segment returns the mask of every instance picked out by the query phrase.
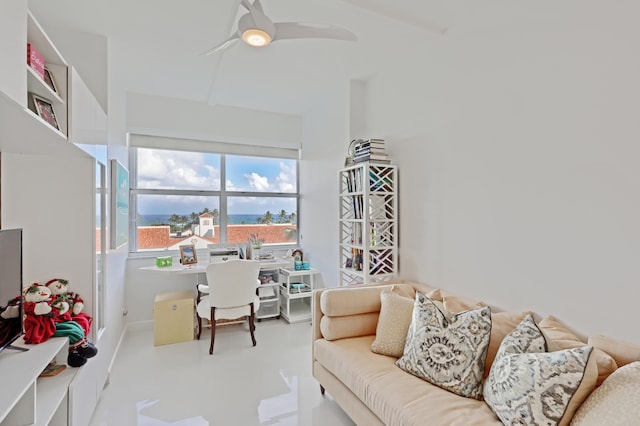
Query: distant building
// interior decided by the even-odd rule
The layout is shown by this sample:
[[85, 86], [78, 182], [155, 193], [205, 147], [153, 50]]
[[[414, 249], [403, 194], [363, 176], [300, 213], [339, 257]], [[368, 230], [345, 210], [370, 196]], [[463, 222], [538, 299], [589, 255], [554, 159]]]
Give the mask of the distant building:
[[207, 213], [202, 213], [199, 217], [199, 225], [191, 225], [191, 234], [199, 236], [205, 238], [211, 238], [215, 237], [216, 233], [215, 234], [214, 218], [211, 213], [205, 212]]

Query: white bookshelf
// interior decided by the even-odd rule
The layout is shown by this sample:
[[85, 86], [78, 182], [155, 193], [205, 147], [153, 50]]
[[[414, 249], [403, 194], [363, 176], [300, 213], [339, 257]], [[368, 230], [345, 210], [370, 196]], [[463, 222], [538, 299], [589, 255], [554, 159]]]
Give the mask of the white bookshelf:
[[4, 385], [0, 387], [0, 425], [4, 426], [33, 424], [38, 425], [61, 424], [68, 424], [68, 388], [78, 370], [68, 367], [56, 376], [39, 378], [38, 376], [51, 361], [55, 359], [58, 364], [66, 364], [68, 352], [68, 338], [52, 338], [45, 342], [35, 345], [26, 345], [21, 338], [13, 345], [30, 349], [25, 352], [7, 349], [0, 353], [0, 375], [3, 379]]
[[351, 285], [366, 284], [388, 280], [397, 276], [398, 268], [397, 169], [395, 165], [361, 162], [339, 170], [339, 192], [340, 278], [340, 285], [344, 286]]

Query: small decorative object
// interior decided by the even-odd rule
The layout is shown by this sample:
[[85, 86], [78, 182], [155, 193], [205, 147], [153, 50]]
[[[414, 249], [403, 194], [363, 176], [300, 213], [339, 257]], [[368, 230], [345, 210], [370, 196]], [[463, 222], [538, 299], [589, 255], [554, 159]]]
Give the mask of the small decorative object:
[[194, 244], [190, 245], [181, 245], [180, 248], [181, 263], [184, 265], [197, 264], [197, 255]]
[[347, 157], [345, 159], [345, 167], [349, 166], [354, 164], [355, 154], [356, 154], [355, 150], [356, 146], [357, 145], [362, 142], [362, 139], [352, 139], [348, 147], [347, 153]]
[[303, 262], [299, 261], [294, 261], [294, 269], [297, 270], [302, 270], [303, 268]]
[[249, 238], [248, 241], [250, 245], [251, 243], [252, 248], [256, 249], [260, 249], [266, 240], [263, 238], [259, 238], [259, 234], [255, 233], [256, 234], [252, 233]]
[[27, 45], [27, 63], [40, 77], [40, 78], [44, 79], [45, 75], [44, 71], [45, 67], [45, 60], [41, 53], [31, 44], [29, 42]]
[[162, 257], [156, 257], [156, 265], [158, 268], [171, 267], [172, 265], [172, 257], [170, 256], [166, 256]]
[[45, 82], [54, 92], [58, 93], [57, 87], [53, 78], [49, 70], [45, 66], [44, 71], [44, 76], [43, 78]]
[[302, 269], [305, 270], [310, 270], [310, 262], [308, 261], [304, 261], [300, 263], [302, 263]]
[[41, 118], [46, 122], [57, 130], [60, 130], [58, 123], [51, 101], [32, 93], [32, 97], [36, 113]]
[[303, 258], [303, 252], [301, 249], [297, 249], [293, 251], [292, 254], [294, 261], [297, 261], [302, 262]]

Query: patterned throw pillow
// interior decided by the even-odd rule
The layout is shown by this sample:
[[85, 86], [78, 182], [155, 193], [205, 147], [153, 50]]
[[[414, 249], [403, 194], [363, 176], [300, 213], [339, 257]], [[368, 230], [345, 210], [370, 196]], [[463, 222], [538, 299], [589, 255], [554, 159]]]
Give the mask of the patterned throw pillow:
[[530, 314], [511, 332], [503, 340], [484, 386], [484, 400], [505, 425], [521, 424], [556, 425], [566, 425], [579, 405], [594, 388], [597, 377], [597, 368], [590, 356], [593, 348], [589, 346], [546, 353], [546, 340]]
[[484, 371], [484, 364], [491, 332], [491, 319], [489, 306], [454, 314], [448, 319], [434, 302], [422, 293], [417, 292], [411, 321], [402, 357], [396, 362], [397, 366], [407, 372], [442, 388], [462, 396], [478, 399], [482, 398], [482, 382]]

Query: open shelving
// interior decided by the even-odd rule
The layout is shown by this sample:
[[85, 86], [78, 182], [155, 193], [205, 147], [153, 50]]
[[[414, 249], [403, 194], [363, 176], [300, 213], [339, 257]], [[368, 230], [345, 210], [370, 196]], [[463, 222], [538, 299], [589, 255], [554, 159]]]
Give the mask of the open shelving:
[[363, 162], [339, 170], [340, 198], [339, 206], [340, 210], [339, 226], [340, 242], [340, 282], [341, 286], [363, 284], [388, 280], [397, 275], [398, 267], [397, 169], [394, 165]]

